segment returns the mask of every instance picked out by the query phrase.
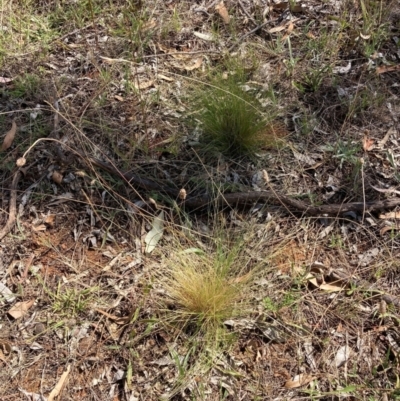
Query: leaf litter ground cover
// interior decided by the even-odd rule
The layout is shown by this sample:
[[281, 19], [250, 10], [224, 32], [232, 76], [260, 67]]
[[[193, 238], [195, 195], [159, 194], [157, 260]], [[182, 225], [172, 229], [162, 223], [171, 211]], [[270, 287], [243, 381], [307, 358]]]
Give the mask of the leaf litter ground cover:
[[2, 399], [154, 400], [159, 399], [394, 399], [398, 398], [399, 352], [398, 224], [399, 58], [399, 9], [396, 2], [271, 2], [241, 0], [237, 2], [93, 2], [4, 3], [1, 35], [0, 117], [2, 182], [0, 248], [0, 370]]

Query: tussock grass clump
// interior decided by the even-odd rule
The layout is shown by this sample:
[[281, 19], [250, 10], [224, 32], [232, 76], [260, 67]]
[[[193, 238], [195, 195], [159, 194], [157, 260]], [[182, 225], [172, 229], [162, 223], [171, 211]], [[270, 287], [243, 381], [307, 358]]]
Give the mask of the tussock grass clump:
[[223, 327], [223, 322], [230, 318], [242, 315], [246, 311], [245, 291], [248, 287], [252, 277], [252, 271], [248, 269], [244, 260], [240, 253], [240, 245], [235, 245], [231, 248], [225, 248], [221, 245], [217, 245], [217, 250], [207, 253], [197, 248], [192, 248], [176, 252], [168, 261], [169, 276], [165, 285], [168, 303], [170, 307], [167, 311], [166, 322], [194, 335], [203, 335], [210, 339], [215, 339], [218, 334]]
[[226, 79], [214, 80], [212, 84], [203, 91], [197, 93], [195, 105], [200, 110], [195, 118], [200, 122], [203, 133], [201, 141], [205, 146], [205, 151], [216, 151], [228, 156], [250, 156], [265, 145], [265, 130], [267, 123], [257, 107], [258, 105], [256, 99], [248, 93], [243, 90], [240, 83], [234, 76]]

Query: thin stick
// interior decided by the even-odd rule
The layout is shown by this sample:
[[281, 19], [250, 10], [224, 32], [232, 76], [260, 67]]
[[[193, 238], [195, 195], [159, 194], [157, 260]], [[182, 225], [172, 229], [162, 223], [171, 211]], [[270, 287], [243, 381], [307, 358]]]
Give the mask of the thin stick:
[[10, 232], [13, 227], [16, 220], [17, 210], [16, 206], [17, 196], [17, 187], [19, 179], [21, 175], [21, 173], [19, 169], [15, 174], [10, 189], [11, 193], [10, 197], [9, 214], [6, 224], [0, 232], [0, 241]]

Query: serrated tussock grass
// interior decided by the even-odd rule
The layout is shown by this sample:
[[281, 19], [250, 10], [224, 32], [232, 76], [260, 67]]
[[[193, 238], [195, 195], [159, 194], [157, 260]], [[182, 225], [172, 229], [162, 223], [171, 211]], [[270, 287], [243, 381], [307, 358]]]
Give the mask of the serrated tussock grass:
[[245, 156], [251, 156], [271, 141], [266, 134], [266, 129], [271, 119], [267, 119], [260, 111], [260, 105], [255, 97], [242, 88], [243, 83], [234, 76], [230, 76], [226, 79], [213, 79], [211, 84], [196, 90], [194, 103], [197, 109], [196, 118], [200, 125], [202, 131], [201, 142], [206, 152], [218, 152], [230, 157]]
[[165, 311], [165, 319], [166, 323], [195, 337], [200, 337], [212, 342], [218, 341], [224, 329], [223, 323], [228, 319], [246, 314], [246, 292], [253, 277], [253, 272], [249, 267], [242, 251], [242, 244], [238, 242], [230, 246], [225, 243], [218, 243], [212, 251], [207, 252], [198, 248], [178, 249], [167, 260], [168, 276], [164, 285], [168, 307]]

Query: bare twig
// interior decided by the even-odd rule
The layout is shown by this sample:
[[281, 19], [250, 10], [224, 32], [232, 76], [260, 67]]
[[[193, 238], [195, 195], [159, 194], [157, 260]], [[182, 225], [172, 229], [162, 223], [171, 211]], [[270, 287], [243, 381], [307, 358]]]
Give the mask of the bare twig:
[[256, 25], [257, 25], [257, 24], [256, 20], [252, 17], [245, 7], [241, 0], [238, 0], [238, 2], [243, 11], [248, 18]]

